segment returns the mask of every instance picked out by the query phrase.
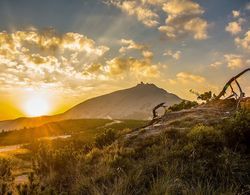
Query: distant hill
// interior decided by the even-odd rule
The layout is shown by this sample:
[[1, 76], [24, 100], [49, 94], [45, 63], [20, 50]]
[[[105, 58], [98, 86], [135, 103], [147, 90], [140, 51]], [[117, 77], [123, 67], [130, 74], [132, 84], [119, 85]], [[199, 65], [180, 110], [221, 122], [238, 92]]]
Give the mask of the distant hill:
[[4, 121], [0, 121], [0, 130], [8, 130], [21, 129], [25, 127], [34, 127], [51, 122], [72, 119], [88, 118], [111, 119], [130, 119], [143, 120], [151, 118], [152, 114], [152, 110], [156, 105], [160, 103], [165, 102], [168, 107], [174, 104], [178, 103], [183, 100], [177, 96], [162, 89], [153, 84], [147, 84], [141, 83], [134, 87], [122, 90], [116, 91], [112, 93], [93, 98], [85, 101], [77, 105], [65, 112], [61, 114], [52, 116], [46, 116], [30, 118], [26, 118], [24, 117], [12, 120]]
[[128, 89], [116, 91], [112, 93], [94, 98], [90, 99], [79, 104], [64, 113], [64, 117], [69, 118], [100, 118], [123, 119], [148, 119], [152, 117], [152, 109], [158, 104], [164, 102], [169, 106], [180, 102], [181, 98], [173, 94], [169, 93], [165, 90], [160, 88], [153, 84], [147, 84], [141, 83], [134, 87]]

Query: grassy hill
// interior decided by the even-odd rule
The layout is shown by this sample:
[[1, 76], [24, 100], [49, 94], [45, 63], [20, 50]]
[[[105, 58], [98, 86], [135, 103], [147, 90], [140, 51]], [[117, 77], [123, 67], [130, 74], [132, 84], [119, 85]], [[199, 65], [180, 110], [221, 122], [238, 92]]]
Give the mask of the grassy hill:
[[[170, 112], [149, 125], [142, 128], [120, 128], [119, 132], [106, 127], [104, 131], [96, 136], [93, 140], [85, 144], [76, 144], [74, 138], [70, 140], [40, 141], [27, 146], [33, 158], [33, 168], [34, 174], [31, 174], [28, 186], [19, 186], [19, 191], [28, 191], [32, 193], [49, 194], [47, 193], [58, 194], [62, 193], [79, 194], [156, 194], [248, 194], [250, 187], [250, 147], [249, 143], [250, 135], [250, 111], [243, 110], [235, 112], [234, 107], [235, 103], [230, 101], [218, 101], [182, 111]], [[122, 125], [118, 123], [113, 125]]]

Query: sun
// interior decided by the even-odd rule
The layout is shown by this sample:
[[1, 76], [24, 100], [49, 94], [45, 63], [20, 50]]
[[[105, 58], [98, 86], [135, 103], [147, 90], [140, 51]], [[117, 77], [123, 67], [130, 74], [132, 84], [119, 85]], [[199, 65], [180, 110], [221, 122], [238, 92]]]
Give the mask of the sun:
[[49, 104], [47, 100], [45, 98], [41, 97], [33, 97], [29, 99], [28, 100], [25, 105], [24, 108], [25, 113], [29, 116], [35, 117], [36, 116], [40, 116], [48, 114], [49, 110]]

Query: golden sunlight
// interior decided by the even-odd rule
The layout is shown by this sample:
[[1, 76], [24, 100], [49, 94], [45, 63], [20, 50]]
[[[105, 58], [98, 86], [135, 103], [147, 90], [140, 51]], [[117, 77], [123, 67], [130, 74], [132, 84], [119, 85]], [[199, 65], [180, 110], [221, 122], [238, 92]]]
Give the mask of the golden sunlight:
[[29, 99], [28, 100], [24, 106], [24, 112], [28, 115], [33, 117], [38, 116], [49, 114], [48, 113], [50, 109], [49, 106], [49, 104], [46, 98], [42, 97], [33, 97]]

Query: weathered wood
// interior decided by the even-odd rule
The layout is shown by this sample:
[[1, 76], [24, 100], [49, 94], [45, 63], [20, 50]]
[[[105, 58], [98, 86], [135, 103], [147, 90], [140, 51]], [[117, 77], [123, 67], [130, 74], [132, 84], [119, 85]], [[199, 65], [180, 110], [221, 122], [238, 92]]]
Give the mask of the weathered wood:
[[242, 99], [244, 98], [245, 94], [242, 90], [240, 85], [236, 79], [235, 81], [239, 89], [240, 93], [239, 99], [237, 101], [237, 108], [238, 108]]
[[[250, 71], [250, 68], [248, 68], [244, 70], [235, 76], [230, 79], [225, 85], [221, 92], [219, 94], [215, 99], [217, 99], [217, 100], [221, 98], [223, 96], [224, 96], [229, 86], [230, 87], [232, 83], [232, 82], [236, 81], [237, 78], [238, 78], [247, 72]], [[242, 89], [238, 86], [239, 87], [240, 91]], [[237, 82], [235, 83], [238, 85], [237, 83]], [[242, 93], [241, 96], [243, 93], [242, 91]]]
[[158, 116], [158, 112], [157, 114], [156, 110], [161, 107], [165, 108], [164, 104], [166, 103], [164, 102], [162, 103], [161, 103], [154, 107], [152, 113], [153, 111], [153, 119], [157, 118]]

